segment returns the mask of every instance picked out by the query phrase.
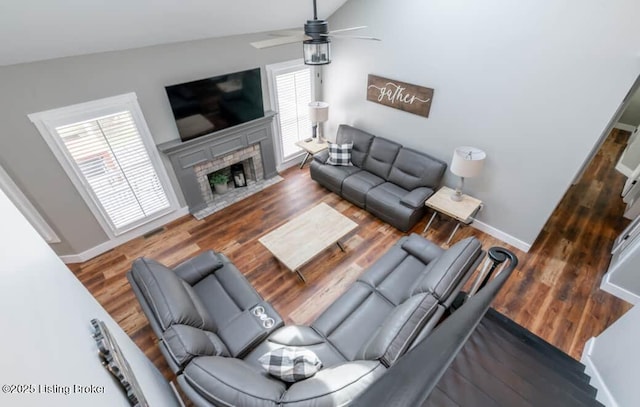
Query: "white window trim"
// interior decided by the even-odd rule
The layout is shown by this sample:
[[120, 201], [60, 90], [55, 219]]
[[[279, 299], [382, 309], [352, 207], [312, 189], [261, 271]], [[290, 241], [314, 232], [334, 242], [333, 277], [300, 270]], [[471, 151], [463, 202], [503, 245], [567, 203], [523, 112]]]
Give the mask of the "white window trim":
[[[179, 209], [177, 198], [150, 132], [139, 105], [135, 92], [115, 96], [69, 106], [31, 114], [27, 116], [33, 122], [76, 188], [107, 235], [111, 239], [115, 238], [151, 222]], [[125, 108], [130, 111], [138, 128], [143, 144], [156, 171], [170, 204], [169, 208], [144, 219], [143, 223], [136, 222], [129, 227], [121, 229], [116, 233], [113, 229], [110, 222], [83, 181], [84, 177], [64, 146], [62, 140], [56, 135], [55, 128], [59, 126], [69, 124], [69, 118], [77, 116], [77, 121], [90, 119], [114, 113], [118, 109]]]
[[[311, 77], [312, 81], [311, 88], [311, 97], [312, 101], [316, 100], [317, 90], [316, 80], [315, 79], [317, 71], [316, 67], [305, 65], [303, 59], [297, 59], [274, 64], [266, 65], [270, 103], [273, 110], [277, 112], [278, 108], [276, 97], [276, 89], [275, 76], [296, 71], [303, 67], [311, 69]], [[277, 115], [273, 125], [274, 143], [276, 154], [276, 159], [279, 169], [283, 169], [295, 165], [305, 153], [302, 149], [298, 154], [291, 157], [285, 162], [283, 155], [282, 136], [280, 130], [281, 126], [279, 113]]]
[[62, 241], [24, 194], [21, 189], [17, 186], [13, 180], [6, 172], [2, 166], [0, 166], [0, 190], [2, 190], [36, 230], [47, 243], [59, 243]]

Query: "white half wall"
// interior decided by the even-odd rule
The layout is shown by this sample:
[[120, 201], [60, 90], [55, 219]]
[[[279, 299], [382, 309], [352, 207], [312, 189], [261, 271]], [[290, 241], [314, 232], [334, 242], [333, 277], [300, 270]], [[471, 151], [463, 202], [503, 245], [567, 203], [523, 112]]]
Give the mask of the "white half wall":
[[[0, 218], [4, 232], [0, 236], [0, 318], [3, 334], [0, 340], [0, 357], [3, 367], [0, 372], [0, 382], [4, 385], [33, 385], [31, 393], [7, 392], [4, 387], [0, 395], [0, 406], [41, 406], [45, 405], [84, 406], [130, 406], [127, 396], [101, 362], [92, 334], [91, 319], [98, 318], [105, 322], [132, 368], [150, 406], [179, 406], [169, 384], [151, 362], [75, 277], [5, 195], [0, 190]], [[74, 385], [91, 386], [101, 389], [98, 393], [84, 394], [74, 392]], [[47, 393], [42, 385], [57, 390]]]
[[[410, 0], [400, 2], [389, 0], [350, 0], [330, 18], [330, 27], [334, 29], [356, 25], [369, 26], [361, 34], [383, 38], [381, 42], [336, 39], [332, 44], [332, 63], [324, 68], [324, 98], [332, 106], [326, 134], [332, 138], [340, 122], [353, 125], [450, 162], [454, 148], [463, 145], [477, 146], [487, 152], [486, 166], [480, 177], [465, 180], [465, 191], [485, 202], [485, 208], [478, 216], [479, 221], [528, 245], [532, 244], [640, 73], [640, 27], [635, 16], [640, 15], [640, 2], [628, 0], [605, 4], [596, 0], [543, 1], [525, 0], [516, 2], [505, 0], [470, 1]], [[435, 89], [429, 119], [366, 101], [367, 74], [373, 74]], [[455, 186], [457, 179], [448, 171], [444, 183]]]
[[640, 392], [637, 387], [638, 366], [640, 365], [640, 348], [638, 344], [640, 340], [640, 307], [635, 306], [598, 336], [590, 339], [585, 347], [581, 361], [587, 367], [586, 373], [591, 376], [591, 385], [598, 389], [597, 400], [609, 407], [623, 407], [640, 405]]
[[627, 125], [633, 129], [631, 131], [640, 124], [640, 91], [636, 91], [631, 97], [629, 104], [623, 113], [619, 120], [619, 122]]

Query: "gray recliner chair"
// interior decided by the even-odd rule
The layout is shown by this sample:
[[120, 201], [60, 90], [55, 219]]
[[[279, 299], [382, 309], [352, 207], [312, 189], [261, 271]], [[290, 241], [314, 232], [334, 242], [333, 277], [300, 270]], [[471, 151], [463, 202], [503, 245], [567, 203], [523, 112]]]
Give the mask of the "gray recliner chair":
[[[160, 348], [178, 376], [178, 381], [185, 394], [198, 406], [346, 406], [373, 383], [409, 349], [431, 332], [481, 259], [483, 253], [478, 239], [468, 237], [445, 250], [416, 234], [403, 238], [367, 270], [352, 286], [309, 325], [282, 326], [282, 319], [272, 307], [260, 297], [242, 275], [223, 255], [209, 251], [171, 270], [150, 259], [136, 259], [128, 276], [135, 293], [160, 340]], [[311, 377], [292, 383], [282, 381], [268, 374], [257, 360], [266, 353], [285, 346], [312, 350], [322, 362], [322, 369]], [[251, 311], [260, 306], [273, 321], [267, 325]]]

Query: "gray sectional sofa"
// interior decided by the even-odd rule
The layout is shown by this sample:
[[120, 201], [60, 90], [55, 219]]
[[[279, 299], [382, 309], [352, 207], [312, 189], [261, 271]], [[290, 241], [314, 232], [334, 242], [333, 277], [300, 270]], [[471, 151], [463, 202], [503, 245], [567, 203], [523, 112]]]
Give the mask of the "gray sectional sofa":
[[327, 150], [315, 155], [310, 167], [311, 178], [330, 190], [402, 231], [407, 232], [424, 216], [426, 209], [424, 203], [440, 184], [447, 166], [445, 162], [420, 152], [405, 147], [387, 139], [375, 136], [362, 130], [344, 124], [339, 126], [335, 142], [339, 144], [353, 143], [351, 158], [352, 166], [339, 166], [327, 164], [328, 154]]
[[[403, 238], [376, 262], [341, 296], [309, 326], [292, 325], [283, 326], [282, 319], [274, 309], [260, 297], [238, 270], [222, 254], [209, 251], [178, 266], [172, 270], [152, 260], [143, 258], [136, 260], [127, 276], [134, 291], [159, 340], [159, 346], [174, 372], [183, 391], [198, 406], [302, 406], [331, 407], [348, 405], [399, 360], [405, 352], [430, 333], [483, 256], [481, 245], [476, 238], [467, 238], [444, 250], [420, 236], [414, 234]], [[312, 350], [322, 362], [322, 369], [310, 377], [291, 384], [269, 375], [257, 361], [263, 354], [285, 346]], [[261, 307], [269, 318], [259, 317], [255, 307]]]

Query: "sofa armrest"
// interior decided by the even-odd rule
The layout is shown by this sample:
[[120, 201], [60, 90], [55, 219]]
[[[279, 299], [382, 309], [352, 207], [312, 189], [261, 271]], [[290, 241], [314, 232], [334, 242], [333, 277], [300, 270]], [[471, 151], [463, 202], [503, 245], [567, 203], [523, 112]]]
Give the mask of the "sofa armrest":
[[182, 263], [173, 268], [174, 272], [181, 278], [190, 285], [194, 285], [213, 272], [223, 267], [223, 262], [215, 252], [209, 250]]
[[[268, 302], [264, 301], [249, 309], [239, 314], [225, 325], [219, 328], [217, 333], [227, 347], [232, 357], [244, 357], [247, 353], [253, 349], [271, 333], [282, 326], [283, 322], [280, 316]], [[260, 306], [265, 312], [261, 315], [256, 315], [253, 311]], [[265, 317], [264, 321], [261, 317]]]
[[426, 200], [433, 194], [433, 190], [429, 188], [425, 187], [419, 187], [414, 189], [401, 198], [400, 202], [404, 205], [410, 208], [415, 209], [420, 207], [424, 205]]
[[167, 349], [172, 359], [180, 366], [184, 366], [195, 357], [200, 356], [229, 356], [229, 351], [220, 338], [214, 333], [186, 325], [179, 324], [175, 324], [165, 331], [162, 337], [163, 344]]
[[468, 237], [457, 242], [428, 264], [421, 278], [416, 281], [412, 293], [427, 292], [434, 296], [440, 303], [448, 305], [452, 300], [451, 297], [455, 295], [460, 288], [460, 284], [461, 280], [468, 279], [481, 259], [483, 253], [480, 241], [474, 237]]
[[324, 150], [314, 155], [313, 156], [314, 161], [316, 161], [322, 164], [325, 164], [328, 159], [329, 155], [328, 150]]

